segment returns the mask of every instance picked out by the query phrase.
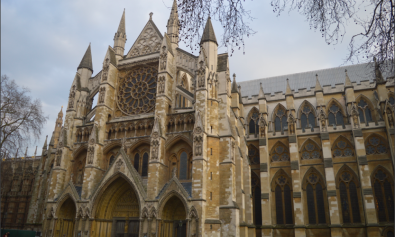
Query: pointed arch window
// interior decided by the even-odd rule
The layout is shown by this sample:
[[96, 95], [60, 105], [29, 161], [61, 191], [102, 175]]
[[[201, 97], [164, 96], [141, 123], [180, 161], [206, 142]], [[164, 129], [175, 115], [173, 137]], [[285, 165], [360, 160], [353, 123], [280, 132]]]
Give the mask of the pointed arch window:
[[275, 203], [276, 215], [276, 224], [293, 224], [293, 219], [292, 196], [292, 186], [290, 178], [283, 171], [279, 171], [280, 173], [273, 179], [272, 190], [274, 190]]
[[142, 170], [141, 175], [144, 177], [148, 176], [148, 166], [149, 156], [147, 152], [145, 152], [143, 156], [142, 166]]
[[137, 172], [139, 172], [140, 162], [140, 157], [139, 153], [136, 153], [134, 157], [134, 168], [135, 168]]
[[258, 149], [253, 145], [251, 143], [248, 147], [248, 156], [251, 163], [252, 164], [260, 164], [260, 160], [259, 153]]
[[331, 125], [342, 126], [344, 129], [344, 120], [343, 115], [339, 107], [336, 103], [333, 102], [329, 108], [328, 113], [328, 119], [329, 125]]
[[314, 131], [314, 127], [316, 126], [315, 117], [313, 108], [307, 103], [304, 103], [303, 107], [302, 108], [300, 117], [301, 121], [301, 127], [303, 130], [311, 128], [311, 131]]
[[255, 173], [251, 171], [251, 185], [253, 201], [254, 223], [256, 225], [262, 225], [262, 219], [261, 200], [261, 186], [259, 178]]
[[257, 109], [256, 108], [252, 108], [254, 109], [250, 112], [250, 116], [248, 126], [249, 135], [254, 135], [254, 137], [257, 137], [259, 130], [259, 113]]
[[341, 136], [341, 137], [337, 139], [333, 145], [332, 150], [332, 154], [333, 158], [346, 157], [350, 157], [354, 156], [355, 153], [353, 145], [345, 138]]
[[301, 149], [301, 158], [304, 160], [313, 159], [317, 159], [321, 158], [321, 150], [316, 143], [309, 139], [304, 144]]
[[270, 155], [271, 156], [271, 160], [272, 162], [285, 161], [289, 161], [290, 159], [289, 151], [287, 147], [283, 144], [280, 142], [278, 142], [273, 148]]
[[357, 187], [359, 190], [358, 181], [353, 172], [348, 169], [344, 169], [343, 171], [340, 171], [337, 179], [340, 197], [340, 203], [342, 214], [343, 219], [343, 223], [361, 223], [361, 219], [359, 203], [360, 197], [358, 196], [358, 192]]
[[384, 154], [388, 153], [389, 149], [387, 145], [387, 142], [382, 139], [382, 138], [378, 136], [372, 135], [367, 139], [365, 143], [366, 151], [366, 155], [383, 154]]
[[358, 103], [358, 109], [360, 120], [360, 122], [368, 124], [368, 122], [372, 122], [373, 121], [372, 116], [372, 114], [367, 102], [366, 101], [364, 98], [361, 98]]
[[282, 106], [278, 106], [274, 113], [274, 122], [275, 132], [284, 132], [286, 129], [287, 131], [288, 124], [287, 120], [286, 111], [284, 107]]
[[375, 200], [375, 206], [379, 222], [389, 222], [394, 223], [394, 202], [393, 193], [394, 188], [393, 179], [385, 169], [380, 167], [374, 174], [372, 178], [372, 183]]
[[308, 212], [308, 220], [309, 224], [327, 224], [326, 217], [326, 210], [324, 194], [325, 184], [320, 175], [315, 171], [309, 171], [306, 175], [304, 187], [306, 194], [306, 200]]
[[109, 166], [111, 166], [115, 160], [114, 154], [113, 156], [112, 154], [109, 160]]
[[186, 152], [182, 152], [180, 156], [180, 164], [179, 179], [182, 180], [186, 180], [188, 176], [188, 157]]
[[393, 105], [395, 104], [395, 100], [393, 95], [392, 94], [389, 98], [389, 102], [392, 106]]

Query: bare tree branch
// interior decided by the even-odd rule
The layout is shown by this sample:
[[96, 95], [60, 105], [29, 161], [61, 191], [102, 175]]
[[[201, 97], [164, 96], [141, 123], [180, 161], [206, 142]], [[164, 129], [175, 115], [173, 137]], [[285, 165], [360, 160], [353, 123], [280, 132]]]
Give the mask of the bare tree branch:
[[[1, 133], [0, 135], [1, 139], [0, 143], [1, 157], [7, 154], [7, 156], [13, 156], [17, 153], [18, 148], [26, 147], [32, 140], [33, 137], [35, 140], [39, 139], [43, 126], [49, 117], [44, 116], [43, 113], [40, 100], [34, 100], [28, 95], [29, 91], [27, 88], [21, 88], [16, 84], [14, 80], [10, 80], [6, 75], [1, 75], [1, 103], [0, 107]], [[19, 149], [22, 153], [23, 149]]]

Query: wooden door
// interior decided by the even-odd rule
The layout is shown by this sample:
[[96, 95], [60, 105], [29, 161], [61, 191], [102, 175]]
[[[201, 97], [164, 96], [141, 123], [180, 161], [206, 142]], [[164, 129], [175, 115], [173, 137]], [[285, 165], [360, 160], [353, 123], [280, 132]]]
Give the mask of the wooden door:
[[139, 221], [137, 220], [131, 220], [133, 221], [129, 221], [128, 229], [128, 233], [127, 237], [138, 237], [139, 235]]
[[73, 237], [74, 224], [74, 220], [70, 219], [63, 219], [61, 223], [60, 232], [60, 237]]
[[174, 221], [174, 228], [175, 230], [174, 237], [186, 237], [186, 221]]

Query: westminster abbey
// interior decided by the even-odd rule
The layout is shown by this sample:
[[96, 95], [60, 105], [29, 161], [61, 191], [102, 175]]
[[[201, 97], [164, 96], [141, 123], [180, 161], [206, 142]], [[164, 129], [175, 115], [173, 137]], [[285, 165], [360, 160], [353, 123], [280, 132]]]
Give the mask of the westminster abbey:
[[[161, 35], [151, 15], [131, 48], [125, 51], [125, 11], [114, 37], [114, 45], [102, 53], [103, 63], [99, 73], [93, 74], [91, 46], [85, 52], [70, 87], [68, 103], [58, 116], [52, 136], [44, 145], [39, 166], [34, 168], [35, 177], [24, 225], [25, 229], [40, 230], [43, 237], [201, 237], [304, 236], [308, 237], [351, 236], [387, 237], [394, 236], [394, 71], [380, 71], [375, 62], [240, 82], [231, 71], [228, 54], [218, 54], [218, 42], [210, 18], [206, 22], [199, 55], [193, 55], [178, 47], [179, 38], [177, 5], [175, 0], [167, 24], [167, 32]], [[14, 185], [2, 185], [2, 203], [10, 195], [18, 193]], [[8, 215], [2, 217], [6, 227], [13, 215], [8, 210]], [[97, 104], [92, 99], [97, 95]]]

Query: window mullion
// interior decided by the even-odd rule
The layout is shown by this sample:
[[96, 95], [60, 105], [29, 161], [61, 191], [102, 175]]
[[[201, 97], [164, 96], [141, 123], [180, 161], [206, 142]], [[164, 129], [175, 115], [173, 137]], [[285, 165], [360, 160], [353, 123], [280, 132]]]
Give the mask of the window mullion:
[[319, 220], [318, 217], [319, 219], [318, 214], [318, 209], [316, 197], [316, 185], [314, 185], [313, 188], [314, 201], [315, 209], [316, 223], [314, 224], [318, 224]]
[[346, 183], [348, 203], [349, 208], [350, 218], [351, 223], [354, 223], [353, 216], [353, 210], [351, 204], [351, 199], [350, 194], [349, 183]]

